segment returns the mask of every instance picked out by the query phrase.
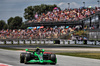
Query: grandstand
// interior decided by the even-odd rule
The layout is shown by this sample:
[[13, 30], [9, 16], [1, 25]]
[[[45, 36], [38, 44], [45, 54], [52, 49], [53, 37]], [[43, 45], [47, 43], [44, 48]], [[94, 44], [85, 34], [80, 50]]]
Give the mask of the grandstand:
[[[80, 30], [87, 30], [87, 32], [89, 28], [90, 29], [96, 29], [100, 27], [100, 8], [97, 7], [93, 8], [88, 8], [68, 9], [62, 10], [60, 11], [57, 7], [51, 12], [49, 12], [46, 14], [43, 13], [43, 14], [39, 16], [36, 14], [35, 16], [36, 18], [32, 20], [30, 20], [26, 23], [27, 27], [32, 27], [31, 29], [21, 30], [23, 29], [17, 30], [1, 30], [0, 33], [0, 39], [32, 39], [30, 40], [35, 39], [67, 39], [72, 40], [72, 38], [74, 35], [74, 33]], [[89, 38], [88, 34], [90, 33], [88, 32], [87, 37], [86, 35], [85, 37], [88, 38]], [[83, 37], [81, 37], [79, 36], [79, 38], [84, 38], [84, 35]], [[36, 28], [33, 28], [34, 27]], [[43, 28], [40, 28], [41, 27]]]
[[43, 14], [32, 20], [30, 20], [27, 22], [27, 26], [32, 26], [30, 27], [37, 26], [62, 26], [77, 25], [82, 25], [83, 28], [84, 25], [88, 25], [89, 27], [93, 27], [91, 26], [95, 24], [93, 23], [95, 23], [98, 29], [99, 24], [98, 27], [97, 25], [99, 21], [100, 15], [99, 17], [100, 12], [99, 14], [100, 8], [94, 7], [96, 8], [83, 8], [73, 9], [61, 10], [61, 11], [57, 9], [56, 11], [55, 9], [51, 12], [46, 13], [48, 14]]
[[[58, 26], [56, 27], [62, 26], [66, 26], [64, 27], [68, 26], [73, 27], [74, 25], [74, 27], [78, 25], [78, 26], [81, 25], [82, 27], [82, 29], [99, 29], [100, 25], [100, 8], [98, 7], [94, 7], [96, 8], [84, 8], [72, 9], [64, 10], [58, 11], [60, 10], [53, 10], [53, 12], [51, 12], [49, 12], [44, 16], [43, 14], [42, 17], [43, 15], [45, 19], [46, 18], [47, 19], [46, 15], [47, 16], [49, 17], [48, 18], [48, 20], [44, 21], [46, 20], [42, 21], [43, 20], [38, 21], [38, 19], [35, 20], [34, 18], [33, 20], [28, 22], [27, 24], [28, 28], [30, 26], [43, 26], [47, 27], [47, 26], [51, 27]], [[54, 16], [59, 17], [60, 17], [60, 19], [56, 18], [56, 20], [52, 18], [51, 22], [49, 18], [50, 17], [49, 15], [50, 15], [53, 14], [51, 13], [55, 14], [52, 16], [56, 17]], [[88, 31], [87, 38], [89, 38], [89, 37], [88, 34], [89, 36], [89, 31], [87, 30]], [[61, 15], [63, 15], [64, 18], [63, 19]], [[41, 17], [40, 15], [39, 19], [41, 19]], [[59, 15], [56, 15], [57, 13]], [[48, 14], [48, 13], [50, 14], [48, 15]], [[66, 17], [67, 16], [69, 17]]]

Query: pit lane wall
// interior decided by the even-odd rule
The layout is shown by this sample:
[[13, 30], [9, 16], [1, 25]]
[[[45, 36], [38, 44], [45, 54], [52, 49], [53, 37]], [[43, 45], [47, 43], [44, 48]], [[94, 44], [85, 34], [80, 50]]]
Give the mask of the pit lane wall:
[[85, 41], [87, 40], [83, 41], [80, 41], [76, 40], [77, 41], [70, 40], [0, 40], [0, 45], [10, 45], [8, 44], [17, 45], [26, 45], [24, 44], [28, 45], [32, 44], [30, 45], [39, 44], [60, 44], [64, 45], [71, 44], [79, 44], [92, 45], [100, 45], [100, 41]]

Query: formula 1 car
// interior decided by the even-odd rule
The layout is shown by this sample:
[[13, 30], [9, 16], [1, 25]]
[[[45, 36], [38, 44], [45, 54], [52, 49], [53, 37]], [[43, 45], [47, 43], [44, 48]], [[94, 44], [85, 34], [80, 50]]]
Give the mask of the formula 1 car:
[[20, 54], [20, 63], [26, 63], [24, 64], [31, 63], [47, 63], [54, 64], [54, 66], [57, 62], [57, 59], [55, 54], [49, 52], [45, 52], [44, 49], [40, 50], [37, 51], [37, 49], [33, 51], [31, 50], [30, 52], [27, 48], [26, 51], [26, 52]]

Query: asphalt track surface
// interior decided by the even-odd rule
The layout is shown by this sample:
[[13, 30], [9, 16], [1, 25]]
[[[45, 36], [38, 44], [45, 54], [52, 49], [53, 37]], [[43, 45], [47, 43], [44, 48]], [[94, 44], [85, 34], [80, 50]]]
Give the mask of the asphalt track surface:
[[57, 64], [56, 65], [44, 64], [24, 64], [19, 62], [20, 53], [23, 51], [18, 51], [6, 50], [0, 49], [0, 63], [8, 64], [14, 66], [100, 66], [100, 60], [94, 59], [83, 58], [77, 57], [67, 56], [57, 55]]

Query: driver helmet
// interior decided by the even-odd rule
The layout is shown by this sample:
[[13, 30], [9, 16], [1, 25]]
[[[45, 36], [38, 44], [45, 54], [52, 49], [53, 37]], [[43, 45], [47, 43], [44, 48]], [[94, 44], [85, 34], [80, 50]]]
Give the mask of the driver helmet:
[[39, 47], [35, 47], [38, 49], [39, 49]]

